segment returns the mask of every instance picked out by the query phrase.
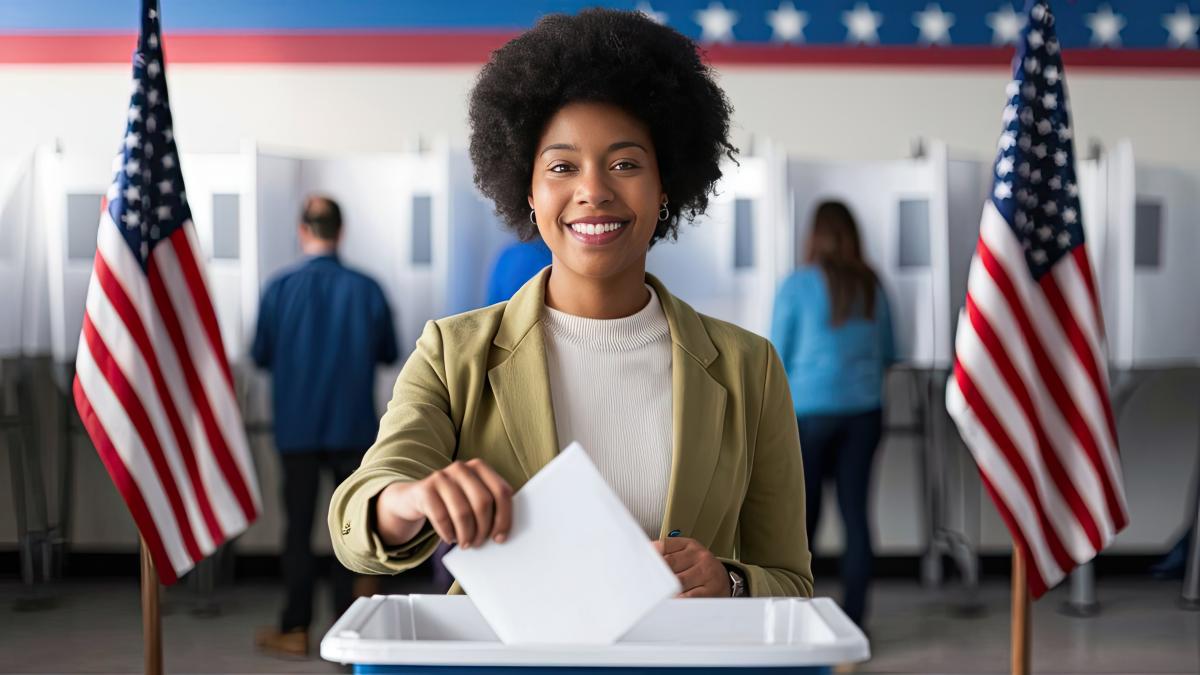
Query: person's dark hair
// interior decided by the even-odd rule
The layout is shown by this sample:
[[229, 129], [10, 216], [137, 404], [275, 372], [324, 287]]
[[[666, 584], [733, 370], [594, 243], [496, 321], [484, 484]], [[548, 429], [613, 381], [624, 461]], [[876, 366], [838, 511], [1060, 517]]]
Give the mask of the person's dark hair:
[[339, 205], [331, 198], [317, 195], [306, 198], [301, 215], [301, 221], [313, 235], [320, 239], [333, 241], [337, 239], [342, 227], [342, 217]]
[[847, 206], [839, 201], [825, 201], [818, 205], [814, 215], [805, 253], [805, 262], [820, 266], [827, 282], [831, 311], [831, 324], [837, 326], [854, 316], [873, 317], [878, 277], [862, 256], [859, 234], [855, 219]]
[[615, 104], [647, 125], [654, 145], [670, 217], [659, 223], [651, 242], [677, 235], [680, 216], [690, 221], [705, 211], [714, 185], [721, 175], [720, 162], [725, 155], [732, 159], [737, 150], [728, 139], [732, 108], [690, 39], [635, 12], [591, 8], [576, 15], [552, 14], [544, 17], [530, 30], [498, 49], [481, 71], [469, 100], [470, 148], [476, 186], [495, 203], [497, 213], [522, 240], [530, 240], [538, 231], [529, 218], [528, 197], [537, 142], [550, 118], [564, 106], [577, 101]]

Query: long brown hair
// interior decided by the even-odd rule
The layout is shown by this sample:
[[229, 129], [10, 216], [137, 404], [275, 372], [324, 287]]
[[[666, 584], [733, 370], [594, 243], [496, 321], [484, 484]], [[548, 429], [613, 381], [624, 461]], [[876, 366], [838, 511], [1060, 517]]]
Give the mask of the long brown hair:
[[831, 311], [831, 325], [838, 326], [858, 313], [867, 318], [873, 317], [876, 291], [878, 280], [874, 270], [863, 260], [857, 224], [848, 207], [840, 201], [824, 201], [818, 205], [814, 215], [805, 253], [805, 263], [820, 266], [827, 282]]

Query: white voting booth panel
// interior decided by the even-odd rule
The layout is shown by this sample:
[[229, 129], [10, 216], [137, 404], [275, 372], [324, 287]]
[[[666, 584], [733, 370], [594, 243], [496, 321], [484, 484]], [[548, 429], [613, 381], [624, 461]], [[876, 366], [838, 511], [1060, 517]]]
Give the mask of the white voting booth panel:
[[691, 224], [681, 221], [678, 240], [663, 239], [650, 250], [647, 263], [648, 271], [661, 279], [669, 290], [702, 313], [733, 323], [762, 335], [768, 335], [777, 274], [778, 222], [786, 218], [784, 184], [782, 180], [784, 161], [771, 151], [761, 156], [739, 158], [739, 165], [729, 162], [722, 166], [723, 176], [710, 200], [706, 214]]
[[[47, 264], [51, 305], [51, 353], [58, 363], [74, 362], [94, 256], [102, 200], [112, 181], [112, 157], [45, 154], [38, 159], [47, 163], [43, 174]], [[243, 231], [253, 232], [253, 212], [242, 205], [252, 187], [250, 158], [243, 154], [205, 155], [183, 153], [180, 158], [188, 203], [191, 209], [210, 291], [229, 357], [240, 355], [245, 333], [242, 318], [243, 299], [241, 294], [240, 241]]]
[[38, 231], [33, 225], [34, 157], [5, 156], [0, 158], [0, 359], [15, 357], [22, 354], [22, 335], [28, 301], [25, 296], [28, 264], [27, 239]]
[[791, 193], [794, 233], [782, 255], [790, 258], [782, 270], [781, 278], [803, 261], [804, 248], [815, 209], [822, 200], [837, 199], [847, 204], [858, 222], [864, 256], [880, 276], [890, 302], [899, 360], [920, 367], [947, 368], [952, 361], [954, 320], [965, 295], [966, 271], [975, 242], [985, 193], [983, 163], [950, 159], [944, 144], [932, 143], [923, 157], [906, 160], [854, 162], [791, 160], [788, 164], [788, 182]]
[[503, 645], [467, 596], [414, 595], [361, 597], [332, 627], [321, 643], [321, 657], [335, 662], [374, 665], [368, 672], [404, 672], [399, 666], [441, 666], [449, 669], [501, 667], [515, 668], [562, 667], [630, 669], [703, 667], [735, 670], [750, 667], [787, 667], [822, 671], [826, 665], [864, 661], [871, 655], [866, 637], [832, 601], [826, 598], [671, 599], [661, 603], [614, 645]]
[[1110, 363], [1119, 370], [1200, 365], [1200, 277], [1200, 175], [1200, 170], [1136, 163], [1132, 145], [1123, 141], [1099, 159], [1086, 162], [1080, 172], [1080, 188], [1089, 250], [1095, 267], [1106, 325]]

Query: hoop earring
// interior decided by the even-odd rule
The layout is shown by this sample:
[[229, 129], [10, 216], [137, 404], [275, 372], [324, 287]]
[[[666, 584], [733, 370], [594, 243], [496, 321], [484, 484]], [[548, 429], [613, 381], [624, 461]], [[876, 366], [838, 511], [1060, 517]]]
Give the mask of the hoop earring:
[[537, 224], [536, 220], [535, 211], [531, 210], [529, 215], [529, 219], [532, 224], [536, 226]]
[[658, 221], [663, 222], [670, 218], [670, 212], [667, 205], [667, 201], [665, 199], [664, 201], [658, 215]]

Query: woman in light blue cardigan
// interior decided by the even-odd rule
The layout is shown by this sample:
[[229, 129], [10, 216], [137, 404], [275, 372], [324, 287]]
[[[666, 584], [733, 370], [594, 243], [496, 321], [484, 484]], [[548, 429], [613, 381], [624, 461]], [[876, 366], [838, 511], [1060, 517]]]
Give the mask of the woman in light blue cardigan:
[[872, 462], [882, 431], [882, 392], [885, 369], [896, 361], [889, 305], [876, 275], [862, 257], [857, 226], [848, 208], [840, 202], [826, 201], [817, 207], [806, 248], [805, 263], [783, 282], [776, 299], [770, 336], [786, 368], [797, 418], [805, 473], [806, 508], [809, 542], [813, 541], [820, 513], [823, 482], [833, 477], [845, 531], [845, 552], [841, 566], [845, 612], [862, 627], [873, 556], [867, 511]]

